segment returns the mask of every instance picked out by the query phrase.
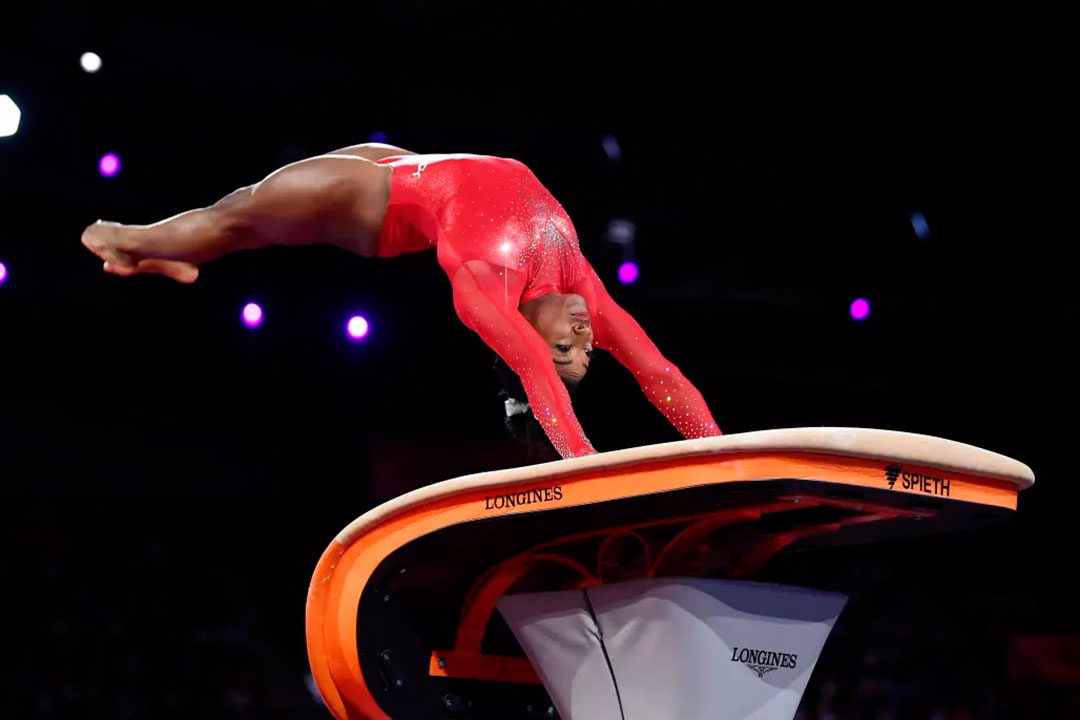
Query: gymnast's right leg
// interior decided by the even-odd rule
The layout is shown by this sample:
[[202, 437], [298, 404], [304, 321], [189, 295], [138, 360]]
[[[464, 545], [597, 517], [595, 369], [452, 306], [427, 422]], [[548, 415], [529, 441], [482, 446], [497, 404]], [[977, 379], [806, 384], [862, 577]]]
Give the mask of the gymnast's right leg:
[[374, 255], [389, 199], [391, 169], [359, 157], [340, 155], [326, 155], [300, 161], [277, 170], [258, 184], [238, 190], [209, 207], [190, 211], [150, 225], [126, 225], [100, 221], [89, 226], [82, 235], [82, 243], [105, 261], [105, 271], [123, 276], [145, 273], [163, 274], [181, 282], [194, 282], [202, 264], [229, 253], [272, 245], [301, 245], [327, 242], [364, 256]]

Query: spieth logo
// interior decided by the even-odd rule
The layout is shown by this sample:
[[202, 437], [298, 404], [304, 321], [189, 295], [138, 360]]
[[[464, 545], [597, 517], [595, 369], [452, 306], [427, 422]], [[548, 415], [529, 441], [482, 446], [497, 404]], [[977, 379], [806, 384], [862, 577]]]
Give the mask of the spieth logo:
[[949, 497], [951, 490], [951, 481], [946, 478], [918, 473], [907, 470], [900, 464], [891, 464], [884, 469], [889, 489], [895, 489], [898, 482], [900, 487], [905, 490], [940, 496]]
[[734, 646], [731, 661], [743, 663], [756, 672], [759, 678], [763, 678], [766, 673], [783, 668], [795, 669], [797, 662], [797, 655], [793, 654], [747, 648], [741, 648]]

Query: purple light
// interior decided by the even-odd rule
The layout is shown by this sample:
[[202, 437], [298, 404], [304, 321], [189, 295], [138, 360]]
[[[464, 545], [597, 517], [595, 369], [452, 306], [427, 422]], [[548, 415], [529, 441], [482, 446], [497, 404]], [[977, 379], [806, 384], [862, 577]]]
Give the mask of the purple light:
[[4, 284], [6, 280], [8, 272], [6, 266], [0, 261], [0, 285]]
[[626, 261], [618, 268], [618, 278], [621, 283], [626, 284], [633, 284], [638, 279], [639, 269], [636, 263], [632, 261]]
[[263, 311], [259, 305], [254, 303], [247, 303], [242, 310], [242, 318], [245, 325], [250, 328], [257, 328], [262, 324], [263, 318]]
[[116, 175], [120, 172], [121, 164], [119, 157], [113, 153], [108, 153], [102, 157], [99, 163], [99, 170], [102, 176], [107, 177], [112, 177]]
[[365, 337], [369, 330], [369, 326], [368, 322], [364, 317], [357, 315], [349, 319], [347, 326], [347, 334], [354, 340], [359, 340]]
[[382, 131], [376, 131], [371, 133], [370, 138], [370, 142], [377, 143], [382, 143], [384, 144], [388, 142], [388, 137], [386, 133]]
[[621, 149], [617, 139], [614, 135], [610, 134], [602, 136], [602, 144], [605, 151], [611, 161], [616, 162], [620, 160], [621, 156]]
[[919, 239], [924, 240], [928, 239], [929, 235], [929, 228], [928, 223], [923, 213], [917, 211], [912, 213], [910, 220], [915, 234]]
[[870, 313], [870, 304], [865, 298], [858, 298], [850, 305], [850, 313], [852, 318], [857, 321], [861, 321], [867, 318]]

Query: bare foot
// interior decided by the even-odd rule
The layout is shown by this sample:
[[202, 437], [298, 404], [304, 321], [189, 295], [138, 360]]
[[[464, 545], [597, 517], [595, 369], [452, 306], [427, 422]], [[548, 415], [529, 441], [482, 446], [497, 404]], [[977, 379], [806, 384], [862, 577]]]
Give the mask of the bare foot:
[[145, 273], [161, 274], [183, 283], [190, 283], [196, 280], [199, 272], [198, 267], [189, 263], [151, 258], [140, 257], [135, 245], [123, 237], [126, 229], [122, 224], [112, 222], [98, 221], [85, 229], [82, 235], [82, 244], [96, 255], [104, 260], [104, 271], [124, 277]]
[[105, 261], [105, 270], [112, 273], [125, 276], [135, 274], [135, 269], [138, 262], [131, 253], [121, 249], [120, 231], [122, 227], [119, 223], [105, 222], [99, 220], [85, 229], [81, 237], [82, 244], [92, 252]]

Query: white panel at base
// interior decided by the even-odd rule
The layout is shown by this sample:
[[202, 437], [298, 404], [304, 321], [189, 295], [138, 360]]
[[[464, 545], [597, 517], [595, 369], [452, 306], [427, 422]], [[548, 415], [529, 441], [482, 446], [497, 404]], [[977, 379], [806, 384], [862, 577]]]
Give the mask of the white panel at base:
[[498, 606], [537, 670], [563, 720], [790, 720], [794, 715], [820, 652], [847, 599], [844, 595], [763, 583], [689, 578], [657, 578], [594, 587], [587, 590], [507, 596]]

